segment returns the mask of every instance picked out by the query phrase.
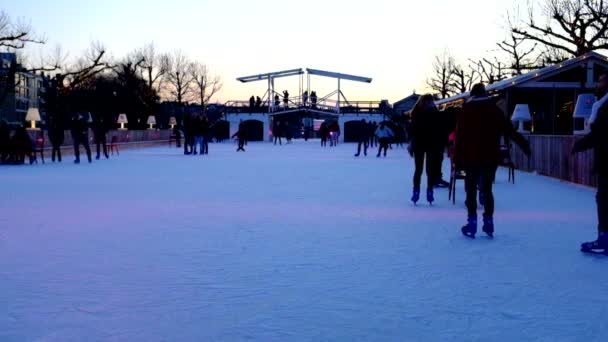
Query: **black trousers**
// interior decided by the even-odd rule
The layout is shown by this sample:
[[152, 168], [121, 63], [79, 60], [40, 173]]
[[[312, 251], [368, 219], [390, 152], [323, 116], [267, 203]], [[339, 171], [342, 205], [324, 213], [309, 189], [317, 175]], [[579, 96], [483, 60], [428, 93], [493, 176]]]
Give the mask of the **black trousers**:
[[384, 150], [384, 157], [385, 155], [386, 157], [389, 146], [389, 139], [387, 138], [380, 138], [379, 141], [379, 147], [377, 156], [379, 156], [381, 155], [383, 150]]
[[277, 142], [278, 141], [281, 146], [282, 144], [282, 140], [281, 136], [275, 136], [274, 139], [274, 143], [276, 146]]
[[598, 228], [599, 232], [608, 233], [608, 177], [600, 175], [598, 178], [598, 189], [596, 197], [597, 208], [598, 214]]
[[90, 162], [92, 161], [90, 145], [89, 147], [88, 135], [87, 134], [83, 134], [81, 135], [77, 135], [73, 137], [74, 141], [74, 150], [75, 156], [77, 161], [80, 161], [80, 146], [81, 144], [85, 148], [88, 160]]
[[433, 151], [421, 150], [414, 150], [415, 168], [414, 177], [413, 181], [414, 189], [420, 190], [421, 184], [421, 180], [425, 165], [426, 164], [427, 185], [427, 189], [433, 189], [437, 179], [437, 164], [439, 163], [439, 159], [438, 152]]
[[357, 155], [358, 157], [361, 153], [361, 149], [363, 145], [364, 149], [364, 155], [367, 155], [368, 145], [368, 140], [366, 139], [364, 140], [360, 140], [358, 143]]
[[484, 194], [485, 199], [484, 212], [483, 217], [493, 218], [495, 206], [493, 191], [493, 184], [497, 166], [469, 166], [465, 168], [466, 176], [465, 180], [466, 198], [466, 204], [469, 216], [477, 216], [477, 198], [478, 190]]
[[102, 146], [103, 148], [104, 157], [109, 158], [107, 147], [107, 142], [106, 135], [104, 134], [98, 134], [100, 135], [95, 135], [97, 158], [101, 157], [100, 156], [100, 151]]
[[62, 160], [61, 149], [61, 145], [53, 145], [52, 148], [52, 161], [55, 162], [57, 156], [57, 159], [60, 163]]
[[245, 151], [244, 147], [245, 143], [245, 139], [238, 139], [238, 147], [237, 152], [239, 151], [243, 151], [243, 152]]

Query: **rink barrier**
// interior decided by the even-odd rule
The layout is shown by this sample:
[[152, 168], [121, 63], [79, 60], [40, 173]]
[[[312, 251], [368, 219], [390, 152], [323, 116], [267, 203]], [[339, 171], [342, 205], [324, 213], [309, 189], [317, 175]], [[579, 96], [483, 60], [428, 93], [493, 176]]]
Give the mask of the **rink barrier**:
[[524, 135], [529, 140], [532, 154], [529, 160], [517, 146], [512, 147], [512, 158], [517, 169], [559, 179], [564, 181], [593, 187], [597, 187], [597, 178], [593, 172], [594, 154], [592, 150], [573, 155], [571, 153], [574, 143], [582, 137], [578, 136], [559, 136], [537, 135]]

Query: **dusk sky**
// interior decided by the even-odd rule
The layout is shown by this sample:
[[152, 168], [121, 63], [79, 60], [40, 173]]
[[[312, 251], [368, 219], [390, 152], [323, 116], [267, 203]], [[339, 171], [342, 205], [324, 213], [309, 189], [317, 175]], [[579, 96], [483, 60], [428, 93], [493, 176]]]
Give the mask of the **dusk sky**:
[[[419, 92], [425, 91], [425, 79], [429, 77], [433, 56], [448, 48], [459, 60], [486, 55], [496, 48], [495, 43], [504, 38], [506, 31], [504, 26], [506, 11], [514, 8], [516, 1], [493, 0], [361, 1], [331, 1], [327, 0], [287, 1], [268, 0], [250, 1], [225, 0], [219, 1], [184, 0], [163, 1], [159, 0], [135, 1], [114, 0], [98, 1], [57, 0], [52, 1], [37, 1], [25, 0], [4, 3], [1, 7], [12, 16], [30, 20], [35, 29], [49, 38], [49, 48], [59, 43], [75, 57], [88, 47], [91, 40], [98, 40], [105, 44], [114, 57], [120, 57], [152, 40], [160, 51], [182, 50], [192, 58], [202, 61], [223, 78], [224, 87], [217, 100], [246, 99], [252, 94], [263, 95], [266, 84], [239, 84], [235, 77], [294, 68], [307, 67], [372, 77], [373, 84], [345, 84], [343, 88], [347, 98], [355, 100], [373, 100], [388, 99], [393, 102], [408, 95], [415, 89]], [[315, 79], [313, 85], [321, 97], [336, 87], [334, 81]], [[289, 89], [294, 95], [298, 90], [297, 79], [277, 81], [277, 90]]]

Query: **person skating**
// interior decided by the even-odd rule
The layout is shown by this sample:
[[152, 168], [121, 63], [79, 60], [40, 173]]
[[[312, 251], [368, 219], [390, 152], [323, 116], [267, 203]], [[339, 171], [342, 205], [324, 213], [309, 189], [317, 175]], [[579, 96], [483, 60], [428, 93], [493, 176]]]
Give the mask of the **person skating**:
[[92, 159], [88, 135], [88, 128], [87, 121], [83, 115], [78, 113], [73, 116], [72, 121], [72, 125], [71, 129], [74, 147], [75, 160], [74, 163], [79, 164], [80, 162], [80, 145], [82, 145], [85, 149], [89, 163], [91, 163]]
[[106, 159], [110, 159], [109, 158], [107, 146], [107, 140], [106, 135], [108, 131], [108, 128], [104, 119], [101, 115], [96, 115], [95, 117], [93, 129], [94, 138], [96, 145], [96, 159], [99, 160], [100, 158], [101, 149], [103, 149], [103, 153]]
[[245, 127], [243, 122], [242, 121], [239, 125], [239, 129], [238, 130], [232, 137], [233, 138], [237, 137], [238, 141], [238, 145], [237, 152], [245, 152], [244, 146], [245, 144], [246, 136], [246, 132]]
[[434, 103], [434, 99], [432, 95], [428, 94], [420, 97], [412, 112], [412, 121], [410, 129], [411, 137], [411, 141], [408, 150], [410, 154], [415, 159], [415, 169], [413, 181], [413, 192], [411, 200], [415, 204], [419, 201], [420, 197], [421, 178], [426, 163], [427, 187], [427, 201], [432, 204], [434, 201], [434, 189], [435, 183], [438, 177], [437, 163], [439, 163], [440, 153], [442, 153], [443, 139], [443, 131], [441, 125], [437, 125], [440, 121], [440, 114]]
[[484, 192], [485, 204], [483, 218], [483, 231], [492, 238], [494, 234], [494, 209], [493, 182], [494, 174], [499, 164], [500, 154], [500, 139], [505, 136], [511, 139], [519, 146], [528, 157], [531, 153], [529, 144], [522, 135], [516, 132], [512, 125], [504, 116], [501, 110], [496, 106], [495, 101], [487, 96], [484, 84], [476, 84], [471, 91], [471, 98], [463, 104], [462, 112], [459, 116], [455, 136], [455, 162], [458, 169], [465, 171], [466, 204], [468, 213], [468, 222], [461, 230], [464, 235], [474, 239], [477, 232], [477, 196], [479, 179], [482, 179], [480, 191]]
[[10, 139], [10, 129], [7, 121], [3, 119], [0, 122], [0, 164], [8, 163], [10, 154], [10, 146], [11, 144]]
[[322, 147], [326, 147], [329, 134], [329, 130], [326, 122], [323, 122], [320, 126], [319, 130], [319, 134], [321, 139], [321, 145]]
[[64, 130], [62, 125], [60, 119], [52, 117], [50, 120], [49, 125], [48, 131], [49, 139], [51, 143], [52, 147], [52, 162], [55, 162], [56, 158], [58, 162], [62, 162], [61, 147], [63, 145], [65, 137], [64, 136]]
[[[203, 118], [199, 115], [193, 118], [192, 123], [193, 127], [192, 131], [194, 136], [194, 141], [192, 153], [193, 155], [197, 155], [199, 150], [201, 155], [205, 154], [204, 153], [203, 140], [204, 133], [203, 124]], [[198, 152], [197, 150], [198, 147]]]
[[205, 115], [203, 115], [201, 120], [199, 129], [200, 129], [202, 136], [202, 145], [201, 154], [204, 155], [208, 155], [209, 153], [209, 140], [211, 139], [210, 132], [210, 125], [208, 117]]
[[377, 155], [377, 158], [380, 158], [383, 150], [384, 152], [384, 157], [386, 157], [389, 146], [389, 143], [390, 139], [393, 135], [393, 133], [384, 122], [382, 122], [376, 131], [375, 134], [379, 141], [379, 147]]
[[361, 149], [363, 145], [364, 156], [367, 156], [367, 152], [369, 140], [369, 135], [368, 137], [369, 132], [368, 125], [365, 119], [363, 119], [358, 123], [356, 123], [356, 131], [355, 131], [357, 139], [358, 145], [357, 152], [354, 157], [359, 157], [361, 153]]
[[283, 135], [282, 129], [282, 125], [280, 121], [279, 121], [274, 124], [273, 129], [274, 145], [277, 145], [277, 141], [281, 146], [282, 144], [282, 133]]
[[186, 113], [183, 118], [184, 148], [184, 155], [191, 155], [193, 151], [194, 144], [193, 127], [194, 122], [192, 115], [188, 113]]
[[581, 251], [589, 253], [601, 253], [608, 254], [608, 73], [601, 75], [598, 82], [596, 91], [599, 99], [592, 107], [592, 114], [589, 120], [590, 124], [590, 133], [575, 143], [572, 153], [577, 153], [591, 149], [594, 149], [594, 170], [597, 174], [598, 178], [598, 185], [596, 197], [597, 212], [598, 218], [598, 238], [594, 241], [586, 242], [581, 245]]

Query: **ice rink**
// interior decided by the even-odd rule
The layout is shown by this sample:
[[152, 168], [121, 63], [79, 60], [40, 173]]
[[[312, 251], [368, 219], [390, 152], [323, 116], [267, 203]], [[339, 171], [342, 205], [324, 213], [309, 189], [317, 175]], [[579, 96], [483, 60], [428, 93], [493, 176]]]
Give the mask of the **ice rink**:
[[594, 190], [518, 171], [516, 185], [508, 184], [506, 171], [500, 169], [495, 190], [497, 198], [496, 239], [467, 240], [459, 232], [466, 220], [463, 185], [460, 181], [456, 206], [448, 202], [447, 190], [436, 190], [437, 205], [411, 205], [413, 161], [403, 149], [393, 149], [387, 159], [354, 158], [354, 144], [323, 149], [314, 142], [290, 145], [248, 144], [246, 153], [236, 153], [234, 144], [210, 145], [210, 156], [185, 156], [178, 150], [165, 147], [125, 151], [119, 157], [75, 166], [69, 156], [60, 164], [0, 168], [0, 341], [88, 341], [605, 341], [608, 336], [608, 258], [580, 254], [580, 242], [596, 239]]

